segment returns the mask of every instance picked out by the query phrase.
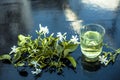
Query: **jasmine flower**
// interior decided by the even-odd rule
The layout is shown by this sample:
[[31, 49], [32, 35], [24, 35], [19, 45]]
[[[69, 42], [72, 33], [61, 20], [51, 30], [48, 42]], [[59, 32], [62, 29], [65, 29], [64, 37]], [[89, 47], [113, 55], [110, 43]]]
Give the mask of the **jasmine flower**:
[[36, 67], [41, 65], [36, 62], [38, 61], [32, 61], [31, 64], [33, 64], [35, 68], [38, 68]]
[[37, 67], [41, 65], [36, 62], [38, 61], [32, 61], [31, 64], [33, 64], [35, 68], [35, 71], [31, 71], [31, 73], [36, 75], [40, 73], [42, 70], [37, 68]]
[[66, 39], [66, 36], [64, 36], [68, 33], [64, 33], [63, 36], [61, 32], [59, 32], [58, 31], [57, 36], [61, 42]]
[[36, 67], [35, 71], [31, 71], [31, 73], [36, 75], [40, 73], [42, 70], [41, 69], [37, 69]]
[[78, 40], [77, 35], [73, 36], [72, 34], [72, 39], [71, 37], [70, 42], [73, 42], [75, 44], [79, 44]]
[[37, 49], [33, 49], [34, 54], [35, 53], [39, 51]]
[[9, 54], [16, 53], [16, 48], [18, 48], [14, 45], [15, 46], [11, 47], [12, 51], [11, 50]]
[[43, 27], [42, 26], [40, 23], [39, 26], [40, 30], [38, 31], [36, 30], [37, 33], [41, 33], [45, 35], [49, 33], [48, 27], [47, 26]]
[[108, 63], [107, 56], [106, 58], [103, 54], [102, 56], [99, 56], [99, 60], [101, 63], [102, 64], [107, 65]]

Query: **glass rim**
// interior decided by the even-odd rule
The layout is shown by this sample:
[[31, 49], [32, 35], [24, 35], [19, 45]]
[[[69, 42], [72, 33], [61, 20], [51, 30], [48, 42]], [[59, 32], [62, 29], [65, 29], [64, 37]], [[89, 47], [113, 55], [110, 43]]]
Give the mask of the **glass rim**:
[[98, 27], [102, 29], [103, 31], [103, 36], [105, 33], [105, 29], [102, 25], [93, 23], [89, 24], [83, 25], [82, 29], [83, 28], [87, 26], [93, 25]]

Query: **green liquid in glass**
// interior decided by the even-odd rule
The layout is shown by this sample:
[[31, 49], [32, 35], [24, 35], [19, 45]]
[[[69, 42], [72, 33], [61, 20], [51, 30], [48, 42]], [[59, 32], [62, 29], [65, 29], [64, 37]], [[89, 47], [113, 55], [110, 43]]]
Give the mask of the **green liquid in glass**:
[[81, 37], [81, 50], [85, 57], [86, 56], [88, 58], [94, 58], [98, 57], [102, 50], [102, 35], [96, 31], [88, 31], [84, 33]]

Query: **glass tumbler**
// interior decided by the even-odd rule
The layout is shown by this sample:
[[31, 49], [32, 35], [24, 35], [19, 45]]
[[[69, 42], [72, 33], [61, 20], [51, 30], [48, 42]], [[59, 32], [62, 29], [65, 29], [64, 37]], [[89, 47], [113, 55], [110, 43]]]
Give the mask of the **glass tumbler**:
[[80, 43], [81, 51], [82, 53], [85, 58], [86, 61], [90, 62], [94, 62], [98, 60], [98, 56], [101, 54], [102, 50], [103, 39], [105, 32], [105, 31], [104, 27], [98, 24], [88, 24], [81, 27], [83, 28], [80, 28], [80, 39], [81, 45]]

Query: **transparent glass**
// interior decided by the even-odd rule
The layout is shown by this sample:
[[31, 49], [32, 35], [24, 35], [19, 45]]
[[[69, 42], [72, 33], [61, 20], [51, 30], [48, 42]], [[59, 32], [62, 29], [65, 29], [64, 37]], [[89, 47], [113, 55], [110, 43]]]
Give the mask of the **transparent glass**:
[[82, 26], [82, 28], [80, 30], [80, 38], [81, 46], [80, 44], [81, 50], [82, 52], [85, 57], [85, 60], [91, 62], [93, 62], [97, 60], [98, 58], [98, 57], [102, 51], [102, 47], [103, 39], [105, 32], [105, 31], [104, 27], [98, 24], [88, 24], [84, 26]]

